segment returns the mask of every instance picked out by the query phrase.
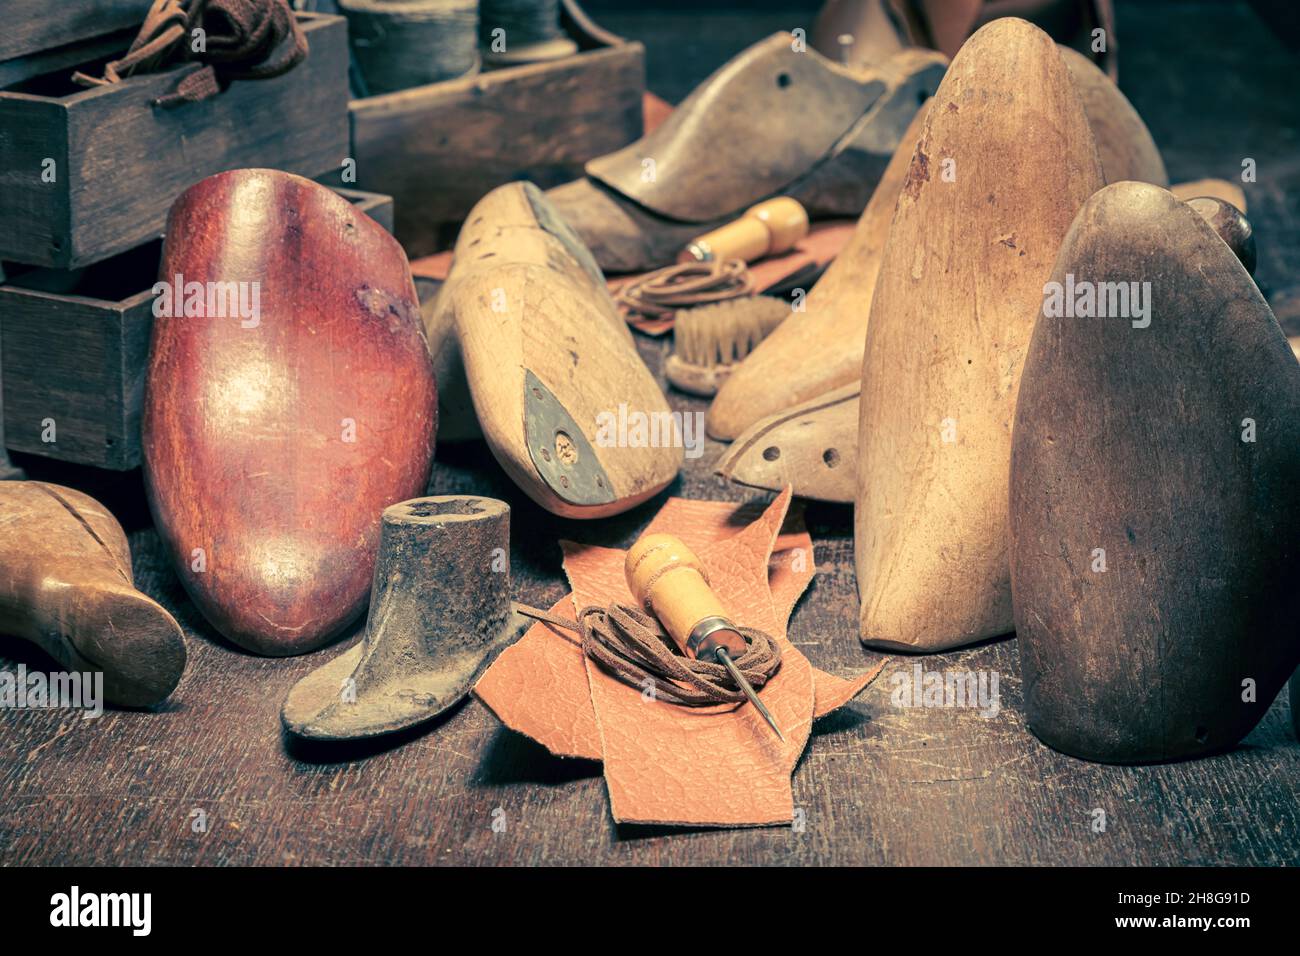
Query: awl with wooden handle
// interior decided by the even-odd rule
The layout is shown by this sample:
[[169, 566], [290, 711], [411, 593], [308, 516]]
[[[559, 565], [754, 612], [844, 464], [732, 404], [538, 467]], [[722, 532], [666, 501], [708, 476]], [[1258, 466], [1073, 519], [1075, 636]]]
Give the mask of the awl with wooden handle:
[[749, 646], [711, 588], [700, 560], [681, 540], [670, 534], [657, 533], [642, 536], [628, 552], [625, 565], [627, 583], [636, 601], [655, 615], [684, 654], [695, 659], [716, 661], [725, 667], [738, 687], [755, 707], [784, 743], [785, 738], [772, 716], [733, 661], [744, 654]]
[[776, 197], [753, 206], [737, 219], [694, 239], [678, 257], [679, 262], [721, 262], [732, 259], [740, 259], [747, 262], [786, 252], [807, 236], [810, 228], [807, 212], [799, 202], [789, 197]]

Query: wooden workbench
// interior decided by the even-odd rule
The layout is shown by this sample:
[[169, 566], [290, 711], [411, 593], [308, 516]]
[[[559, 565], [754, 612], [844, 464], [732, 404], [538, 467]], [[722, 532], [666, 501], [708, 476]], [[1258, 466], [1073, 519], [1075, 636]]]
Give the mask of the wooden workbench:
[[[794, 778], [795, 803], [806, 813], [806, 828], [696, 832], [614, 825], [597, 763], [560, 760], [502, 726], [475, 700], [434, 724], [377, 748], [289, 749], [280, 731], [278, 708], [293, 682], [340, 651], [344, 643], [298, 660], [256, 659], [220, 641], [185, 598], [148, 523], [139, 478], [71, 472], [22, 457], [31, 475], [74, 484], [102, 497], [128, 526], [140, 587], [172, 609], [186, 629], [190, 653], [187, 675], [171, 701], [156, 713], [109, 712], [96, 721], [60, 712], [0, 712], [0, 863], [331, 864], [787, 863], [882, 864], [1300, 864], [1300, 752], [1281, 698], [1244, 744], [1229, 754], [1192, 762], [1144, 767], [1102, 767], [1057, 754], [1038, 742], [1023, 726], [1017, 645], [1009, 639], [922, 660], [926, 668], [990, 670], [999, 674], [1000, 712], [987, 719], [975, 712], [895, 708], [889, 703], [890, 675], [917, 659], [894, 657], [877, 683], [846, 709], [820, 722]], [[1174, 179], [1237, 175], [1243, 156], [1256, 158], [1260, 182], [1246, 186], [1260, 247], [1259, 281], [1290, 334], [1300, 334], [1300, 122], [1294, 84], [1295, 62], [1243, 5], [1142, 3], [1120, 6], [1121, 82], [1151, 126]], [[563, 594], [558, 537], [627, 547], [660, 504], [658, 500], [608, 522], [585, 524], [555, 520], [521, 499], [480, 446], [441, 449], [431, 491], [501, 496], [513, 503], [513, 571], [520, 600], [545, 607]], [[792, 620], [791, 637], [814, 663], [837, 674], [857, 672], [880, 658], [857, 645], [850, 508], [813, 506], [808, 511], [819, 573]], [[804, 18], [756, 16], [701, 30], [689, 14], [644, 19], [601, 15], [610, 28], [648, 43], [652, 87], [676, 99], [725, 57], [773, 29], [812, 22]], [[742, 501], [766, 497], [725, 486], [710, 473], [721, 446], [712, 443], [688, 465], [671, 494]], [[24, 645], [0, 640], [0, 668], [37, 660]], [[658, 370], [664, 344], [641, 340], [643, 355]], [[704, 404], [673, 395], [677, 408], [703, 411]], [[673, 37], [686, 37], [670, 58], [663, 51]], [[505, 831], [492, 829], [496, 809], [504, 811]], [[1097, 809], [1105, 812], [1105, 832], [1094, 831]], [[194, 832], [199, 810], [206, 816], [206, 832]]]

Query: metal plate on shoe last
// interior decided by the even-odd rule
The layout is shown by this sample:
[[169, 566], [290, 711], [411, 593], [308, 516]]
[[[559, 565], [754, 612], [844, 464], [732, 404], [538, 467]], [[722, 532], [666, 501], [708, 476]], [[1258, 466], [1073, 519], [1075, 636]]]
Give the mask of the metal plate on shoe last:
[[537, 473], [554, 493], [565, 502], [576, 505], [598, 505], [612, 502], [616, 497], [610, 480], [600, 463], [594, 449], [583, 432], [556, 397], [531, 371], [525, 369], [524, 421], [525, 439], [530, 457]]
[[596, 286], [603, 288], [606, 284], [605, 276], [591, 253], [574, 230], [563, 218], [542, 192], [532, 182], [523, 182], [523, 190], [539, 227], [561, 242], [569, 253], [581, 266]]

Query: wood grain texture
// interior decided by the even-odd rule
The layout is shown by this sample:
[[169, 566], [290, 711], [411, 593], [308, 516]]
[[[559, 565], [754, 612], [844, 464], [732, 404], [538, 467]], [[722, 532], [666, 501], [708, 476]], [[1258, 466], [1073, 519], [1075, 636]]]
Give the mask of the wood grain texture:
[[[118, 303], [10, 286], [0, 288], [0, 307], [3, 311], [5, 414], [6, 441], [13, 449], [101, 467], [128, 468], [139, 466], [139, 436], [140, 385], [152, 319], [151, 296], [146, 290]], [[129, 373], [122, 356], [135, 358]]]
[[[213, 173], [241, 167], [273, 167], [313, 177], [338, 167], [348, 153], [346, 114], [346, 30], [343, 18], [299, 13], [311, 53], [298, 67], [275, 79], [236, 82], [214, 98], [169, 109], [154, 108], [153, 101], [172, 90], [180, 79], [201, 67], [191, 63], [160, 73], [133, 77], [119, 84], [86, 90], [70, 88], [50, 97], [0, 91], [0, 169], [6, 170], [6, 189], [0, 189], [0, 219], [18, 227], [0, 231], [0, 258], [44, 266], [72, 268], [98, 261], [159, 236], [171, 201], [188, 186]], [[55, 182], [42, 181], [44, 159], [55, 159]]]
[[1300, 660], [1300, 370], [1279, 327], [1245, 268], [1200, 214], [1158, 186], [1124, 181], [1099, 190], [1084, 204], [1062, 245], [1050, 281], [1146, 287], [1146, 312], [1136, 319], [1132, 306], [1120, 314], [1097, 293], [1099, 314], [1044, 313], [1036, 325], [1024, 367], [1014, 428], [1010, 486], [1011, 572], [1030, 727], [1048, 744], [1087, 759], [1128, 762], [1175, 759], [1229, 748], [1253, 728]]
[[24, 638], [57, 660], [61, 668], [81, 675], [84, 706], [103, 705], [84, 683], [92, 671], [102, 673], [104, 699], [125, 706], [140, 707], [158, 704], [178, 685], [187, 656], [181, 630], [169, 611], [134, 588], [128, 544], [122, 528], [104, 506], [89, 496], [69, 488], [37, 481], [4, 481], [0, 485], [0, 632]]
[[[795, 806], [806, 812], [806, 829], [683, 831], [614, 825], [598, 763], [555, 758], [502, 726], [475, 700], [398, 745], [325, 753], [284, 748], [278, 725], [278, 705], [292, 684], [335, 652], [275, 660], [230, 653], [189, 604], [146, 523], [137, 476], [111, 475], [112, 493], [101, 496], [128, 528], [139, 585], [175, 612], [190, 639], [190, 668], [165, 714], [110, 713], [97, 722], [52, 712], [0, 712], [0, 863], [282, 864], [781, 864], [1300, 865], [1300, 753], [1283, 696], [1238, 749], [1202, 760], [1142, 767], [1105, 766], [1065, 757], [1040, 744], [1025, 728], [1017, 643], [1010, 639], [925, 658], [926, 667], [997, 671], [1002, 708], [989, 720], [970, 710], [892, 707], [893, 674], [909, 672], [914, 660], [895, 657], [873, 687], [841, 712], [815, 724], [810, 747], [793, 776]], [[1149, 124], [1174, 179], [1238, 174], [1243, 153], [1259, 159], [1260, 182], [1246, 185], [1261, 243], [1258, 276], [1282, 325], [1300, 335], [1300, 214], [1291, 198], [1300, 191], [1300, 166], [1290, 145], [1300, 133], [1293, 105], [1294, 60], [1242, 3], [1120, 3], [1126, 91]], [[564, 594], [558, 537], [627, 548], [658, 508], [657, 500], [598, 526], [559, 520], [529, 502], [496, 467], [483, 445], [441, 446], [430, 487], [437, 493], [491, 494], [513, 505], [512, 566], [518, 599], [547, 608]], [[858, 645], [850, 508], [813, 504], [808, 511], [819, 571], [791, 621], [790, 638], [816, 665], [837, 673], [857, 672], [881, 656]], [[743, 46], [800, 20], [789, 13], [674, 14], [627, 8], [601, 20], [648, 43], [654, 89], [677, 99]], [[666, 493], [738, 501], [768, 497], [720, 482], [711, 472], [723, 446], [711, 441]], [[657, 370], [669, 344], [641, 340], [640, 352]], [[705, 411], [706, 402], [669, 391], [675, 410]], [[0, 638], [7, 669], [26, 646]], [[52, 471], [56, 465], [22, 455], [24, 467]], [[1106, 811], [1106, 831], [1091, 830], [1097, 808]], [[507, 829], [494, 833], [492, 812], [500, 807]], [[206, 812], [206, 832], [195, 832], [195, 809]]]
[[[445, 338], [450, 313], [477, 419], [495, 458], [521, 488], [546, 509], [569, 517], [598, 518], [624, 511], [660, 492], [676, 475], [683, 457], [684, 430], [673, 433], [669, 409], [660, 387], [637, 356], [626, 322], [619, 315], [592, 257], [532, 183], [512, 183], [495, 189], [474, 206], [458, 240], [452, 269], [428, 319], [432, 339]], [[639, 436], [629, 429], [619, 434], [617, 422], [634, 416], [647, 423]], [[650, 433], [648, 422], [663, 422], [668, 431]]]
[[61, 0], [57, 16], [50, 16], [50, 5], [44, 0], [6, 0], [5, 29], [0, 32], [0, 62], [61, 46], [129, 27], [138, 27], [143, 21], [152, 0]]
[[42, 264], [54, 264], [67, 260], [71, 222], [70, 200], [66, 189], [42, 181], [42, 174], [51, 168], [56, 172], [69, 170], [69, 135], [65, 110], [59, 102], [26, 94], [0, 91], [0, 186], [0, 220], [6, 227], [0, 234], [0, 258]]
[[923, 651], [945, 650], [1012, 631], [1011, 591], [1007, 558], [1007, 473], [1019, 371], [1057, 249], [1079, 207], [1103, 183], [1096, 148], [1078, 93], [1048, 34], [1022, 20], [1007, 18], [983, 27], [964, 44], [931, 102], [891, 225], [872, 302], [863, 363], [855, 519], [862, 639], [874, 646]]
[[561, 61], [512, 67], [485, 74], [353, 101], [350, 108], [352, 148], [359, 187], [392, 195], [396, 203], [396, 235], [413, 257], [448, 247], [457, 225], [484, 194], [507, 181], [526, 178], [544, 188], [574, 179], [586, 161], [623, 146], [641, 134], [644, 84], [644, 48], [638, 43], [630, 43], [587, 51]]

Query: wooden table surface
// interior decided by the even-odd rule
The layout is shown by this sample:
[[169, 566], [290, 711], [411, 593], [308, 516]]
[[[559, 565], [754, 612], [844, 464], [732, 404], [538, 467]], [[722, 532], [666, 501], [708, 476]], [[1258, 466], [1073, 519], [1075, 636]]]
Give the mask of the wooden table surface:
[[[32, 476], [74, 484], [100, 496], [128, 526], [139, 586], [169, 607], [186, 628], [190, 654], [187, 673], [173, 698], [156, 713], [108, 712], [96, 721], [55, 711], [0, 712], [0, 863], [128, 864], [658, 864], [662, 863], [987, 864], [1300, 864], [1300, 755], [1282, 695], [1248, 739], [1233, 752], [1199, 761], [1143, 767], [1106, 767], [1059, 755], [1038, 742], [1023, 726], [1017, 644], [1010, 638], [930, 658], [893, 657], [877, 683], [844, 710], [819, 722], [793, 780], [795, 805], [805, 811], [806, 827], [724, 831], [615, 826], [597, 763], [561, 760], [504, 727], [473, 699], [432, 725], [375, 747], [324, 749], [287, 745], [277, 715], [288, 688], [347, 643], [299, 659], [271, 660], [249, 656], [218, 639], [185, 597], [148, 522], [138, 475], [88, 474], [21, 457]], [[1259, 281], [1290, 334], [1300, 333], [1300, 131], [1294, 86], [1295, 61], [1242, 5], [1153, 3], [1120, 5], [1121, 82], [1154, 131], [1174, 179], [1236, 175], [1243, 156], [1256, 158], [1260, 180], [1246, 188], [1260, 244]], [[658, 508], [657, 500], [614, 520], [590, 524], [560, 521], [521, 499], [480, 445], [441, 448], [430, 492], [488, 494], [513, 503], [513, 570], [519, 599], [543, 607], [563, 595], [558, 537], [626, 547]], [[791, 637], [817, 666], [841, 674], [857, 672], [880, 658], [855, 641], [856, 597], [849, 507], [809, 506], [819, 574], [792, 619]], [[893, 707], [890, 675], [919, 661], [928, 669], [988, 670], [999, 675], [1000, 711], [988, 719], [973, 711]], [[661, 75], [662, 89], [674, 99], [729, 54], [776, 27], [759, 16], [719, 32], [712, 48], [691, 31], [693, 55], [676, 60], [695, 75]], [[709, 442], [702, 457], [689, 461], [672, 495], [742, 501], [767, 497], [724, 485], [710, 473], [721, 446]], [[606, 18], [608, 26], [651, 45], [651, 88], [656, 88], [655, 52], [691, 23], [683, 17]], [[0, 640], [0, 667], [41, 663], [23, 644]], [[661, 364], [664, 344], [643, 340], [640, 348], [653, 370]], [[704, 404], [671, 394], [678, 409], [702, 412]]]

